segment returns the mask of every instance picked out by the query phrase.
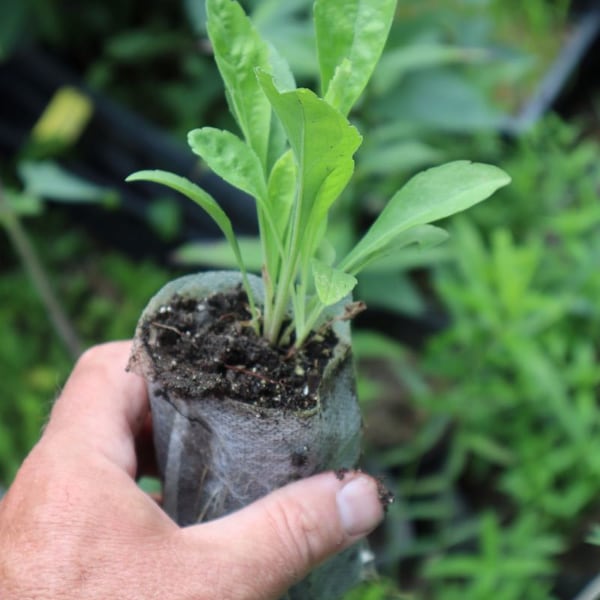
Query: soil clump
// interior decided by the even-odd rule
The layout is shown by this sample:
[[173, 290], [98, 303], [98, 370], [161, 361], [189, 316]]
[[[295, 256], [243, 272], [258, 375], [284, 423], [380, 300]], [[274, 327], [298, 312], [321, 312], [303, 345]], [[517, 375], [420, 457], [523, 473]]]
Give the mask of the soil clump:
[[154, 372], [153, 381], [159, 385], [162, 392], [197, 401], [210, 397], [235, 399], [260, 408], [292, 410], [309, 410], [317, 406], [317, 394], [323, 368], [331, 357], [337, 338], [330, 328], [323, 332], [314, 333], [300, 349], [292, 352], [289, 347], [273, 346], [264, 338], [257, 335], [252, 327], [247, 297], [241, 287], [227, 294], [217, 293], [200, 301], [176, 295], [145, 321], [142, 327], [142, 341], [152, 361]]

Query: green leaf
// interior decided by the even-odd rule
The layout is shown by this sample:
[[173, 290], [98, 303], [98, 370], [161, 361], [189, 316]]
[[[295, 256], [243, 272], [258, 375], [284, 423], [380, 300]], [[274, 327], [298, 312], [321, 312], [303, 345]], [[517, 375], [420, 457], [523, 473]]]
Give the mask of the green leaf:
[[356, 296], [366, 303], [369, 308], [383, 308], [400, 314], [421, 317], [425, 315], [427, 307], [421, 293], [415, 284], [406, 273], [396, 271], [384, 274], [363, 272], [360, 277]]
[[[318, 224], [310, 217], [314, 207], [330, 206], [335, 199], [330, 194], [340, 192], [340, 181], [346, 182], [354, 167], [353, 155], [361, 143], [362, 138], [358, 132], [341, 113], [308, 89], [299, 89], [282, 93], [277, 90], [271, 76], [259, 69], [256, 76], [283, 125], [298, 165], [298, 176], [302, 184], [302, 193], [298, 201], [298, 231], [305, 235], [312, 236]], [[331, 175], [333, 180], [327, 182]]]
[[327, 222], [329, 209], [345, 188], [350, 180], [354, 171], [354, 161], [343, 161], [336, 169], [335, 167], [324, 180], [318, 191], [316, 200], [307, 221], [312, 225], [307, 226], [305, 240], [306, 245], [310, 253], [311, 253], [320, 246], [327, 230]]
[[272, 70], [269, 60], [270, 48], [262, 39], [238, 3], [231, 0], [207, 0], [207, 28], [214, 52], [216, 62], [225, 85], [230, 108], [246, 140], [258, 156], [262, 165], [266, 169], [269, 152], [269, 144], [271, 124], [271, 108], [254, 75], [254, 69], [260, 67], [266, 70]]
[[285, 59], [272, 44], [268, 44], [270, 70], [279, 89], [283, 91], [288, 91], [296, 89], [296, 82], [292, 71], [289, 64]]
[[[44, 207], [43, 201], [39, 196], [8, 188], [4, 188], [4, 195], [8, 205], [5, 210], [12, 212], [19, 217], [38, 216], [43, 213]], [[0, 216], [1, 218], [4, 211], [0, 208]]]
[[[268, 143], [267, 166], [267, 172], [270, 172], [274, 164], [284, 152], [286, 148], [286, 139], [285, 132], [280, 122], [275, 113], [271, 110], [271, 123]], [[271, 67], [271, 72], [279, 88], [283, 90], [291, 90], [296, 88], [294, 76], [287, 61], [282, 57], [272, 45], [269, 45], [269, 60]]]
[[588, 536], [586, 538], [587, 543], [600, 546], [600, 525], [596, 523], [591, 526]]
[[444, 229], [430, 225], [420, 225], [401, 232], [390, 238], [385, 242], [372, 246], [361, 253], [355, 255], [353, 250], [338, 267], [347, 272], [355, 274], [362, 270], [376, 260], [380, 260], [397, 253], [397, 251], [412, 244], [419, 244], [420, 249], [426, 249], [434, 247], [442, 243], [448, 239], [449, 235]]
[[323, 305], [328, 306], [334, 304], [344, 298], [355, 286], [357, 282], [355, 277], [344, 272], [333, 268], [316, 259], [312, 259], [311, 263], [312, 267], [315, 286], [319, 299]]
[[375, 176], [394, 177], [399, 172], [414, 172], [422, 169], [432, 164], [443, 162], [444, 154], [440, 149], [415, 139], [377, 140], [376, 131], [372, 131], [370, 136], [366, 139], [361, 151], [358, 167], [361, 176]]
[[27, 194], [66, 203], [108, 203], [114, 200], [118, 201], [118, 197], [114, 191], [109, 188], [103, 187], [75, 175], [71, 173], [53, 161], [24, 161], [18, 165], [19, 174], [24, 183]]
[[347, 115], [353, 105], [351, 105], [345, 110], [342, 109], [347, 105], [348, 101], [349, 82], [353, 76], [353, 66], [349, 59], [343, 59], [341, 63], [337, 66], [333, 77], [330, 82], [324, 97], [328, 103]]
[[157, 60], [169, 53], [184, 52], [188, 43], [177, 31], [161, 31], [137, 29], [121, 31], [113, 35], [105, 41], [104, 54], [112, 60], [124, 63], [140, 64], [144, 61]]
[[326, 218], [328, 212], [331, 206], [344, 190], [352, 177], [354, 170], [354, 164], [353, 160], [342, 160], [338, 166], [332, 169], [330, 173], [324, 179], [318, 191], [312, 213], [310, 216], [310, 221], [320, 221]]
[[425, 43], [419, 43], [400, 47], [386, 52], [381, 59], [373, 76], [372, 83], [372, 88], [375, 94], [384, 94], [400, 83], [407, 74], [412, 71], [435, 67], [453, 63], [481, 61], [491, 56], [485, 49], [471, 48], [464, 48], [446, 45]]
[[297, 173], [297, 169], [292, 151], [288, 151], [282, 155], [274, 165], [269, 177], [267, 198], [268, 206], [268, 210], [273, 216], [273, 220], [276, 230], [280, 232], [284, 231], [289, 220], [296, 193]]
[[344, 115], [348, 113], [364, 89], [381, 55], [393, 20], [397, 0], [348, 0], [344, 2], [332, 2], [328, 0], [316, 0], [314, 10], [316, 36], [321, 79], [321, 89], [328, 101], [334, 101], [336, 106]]
[[181, 231], [182, 221], [182, 212], [179, 204], [175, 203], [172, 198], [158, 198], [149, 205], [146, 213], [146, 217], [149, 223], [157, 234], [166, 241], [173, 241]]
[[126, 182], [143, 181], [158, 183], [166, 186], [182, 194], [190, 199], [200, 206], [215, 222], [219, 227], [230, 244], [236, 258], [240, 270], [245, 274], [245, 267], [241, 255], [240, 249], [236, 239], [229, 219], [225, 213], [210, 194], [185, 178], [166, 171], [158, 170], [144, 170], [133, 173], [126, 178]]
[[[185, 266], [209, 266], [216, 268], [232, 269], [236, 267], [237, 260], [230, 244], [225, 239], [205, 242], [190, 242], [179, 247], [174, 251], [172, 258], [177, 264]], [[259, 238], [251, 237], [238, 237], [237, 240], [247, 269], [254, 272], [260, 272], [262, 265], [262, 250]]]
[[192, 130], [188, 135], [188, 142], [193, 152], [199, 156], [206, 162], [210, 169], [226, 181], [257, 199], [261, 203], [265, 201], [267, 194], [266, 184], [260, 160], [252, 148], [231, 132], [208, 127]]
[[346, 258], [340, 268], [349, 271], [356, 272], [357, 266], [369, 261], [381, 251], [389, 247], [397, 236], [413, 227], [436, 221], [466, 209], [487, 198], [497, 190], [510, 182], [510, 176], [495, 166], [467, 161], [457, 161], [429, 169], [415, 176], [395, 194], [362, 239]]

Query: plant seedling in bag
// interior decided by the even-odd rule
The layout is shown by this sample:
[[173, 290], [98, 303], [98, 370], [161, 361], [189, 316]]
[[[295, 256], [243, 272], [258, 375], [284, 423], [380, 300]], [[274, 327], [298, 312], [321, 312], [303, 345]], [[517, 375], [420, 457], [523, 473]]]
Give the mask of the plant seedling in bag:
[[[326, 242], [329, 211], [349, 183], [354, 170], [354, 156], [363, 139], [347, 116], [361, 95], [381, 55], [394, 16], [396, 0], [317, 0], [313, 9], [320, 74], [320, 93], [296, 86], [289, 68], [273, 47], [263, 40], [237, 1], [207, 0], [207, 25], [215, 59], [224, 82], [228, 103], [239, 129], [236, 133], [203, 126], [188, 133], [189, 146], [216, 174], [255, 199], [262, 252], [262, 279], [247, 274], [243, 254], [229, 219], [213, 197], [182, 176], [158, 170], [136, 172], [127, 181], [151, 181], [168, 186], [193, 200], [213, 218], [230, 244], [240, 271], [204, 273], [171, 282], [152, 300], [140, 319], [130, 367], [146, 377], [150, 392], [159, 465], [164, 482], [165, 508], [181, 525], [221, 516], [292, 480], [325, 470], [354, 467], [359, 455], [361, 422], [354, 387], [348, 320], [356, 310], [349, 297], [363, 267], [410, 244], [435, 245], [447, 238], [445, 231], [430, 224], [476, 204], [510, 181], [508, 176], [495, 166], [458, 161], [419, 173], [395, 194], [363, 237], [346, 256], [334, 257]], [[361, 578], [360, 554], [356, 548], [328, 562], [288, 593], [289, 598], [333, 599]]]

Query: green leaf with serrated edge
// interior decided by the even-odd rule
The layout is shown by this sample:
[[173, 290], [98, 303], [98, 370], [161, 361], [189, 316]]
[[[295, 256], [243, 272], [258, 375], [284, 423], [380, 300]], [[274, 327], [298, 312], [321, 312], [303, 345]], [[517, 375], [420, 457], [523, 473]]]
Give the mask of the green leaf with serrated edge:
[[238, 3], [231, 0], [207, 0], [207, 28], [214, 52], [216, 62], [225, 85], [230, 108], [246, 140], [256, 153], [266, 171], [269, 152], [269, 144], [271, 120], [271, 107], [256, 80], [253, 69], [259, 67], [268, 70], [272, 69], [269, 60], [270, 50]]
[[267, 188], [260, 160], [252, 148], [231, 132], [208, 127], [205, 127], [188, 132], [188, 143], [193, 152], [202, 158], [211, 170], [229, 183], [254, 197], [262, 203], [266, 200]]
[[510, 182], [510, 176], [495, 166], [467, 161], [455, 161], [441, 166], [429, 169], [415, 176], [395, 194], [365, 235], [340, 265], [343, 270], [356, 272], [356, 265], [362, 264], [365, 258], [377, 253], [381, 248], [388, 246], [397, 235], [413, 227], [436, 221], [458, 212], [462, 211], [487, 198], [494, 192]]
[[315, 286], [319, 299], [323, 305], [328, 306], [336, 303], [346, 296], [355, 286], [357, 282], [356, 278], [349, 274], [331, 267], [324, 263], [316, 259], [312, 259], [311, 262]]
[[331, 173], [339, 169], [344, 172], [354, 167], [352, 157], [360, 144], [362, 139], [358, 132], [341, 113], [307, 89], [300, 89], [280, 93], [275, 86], [272, 77], [259, 69], [256, 76], [284, 127], [299, 168], [298, 176], [302, 182], [302, 193], [298, 201], [298, 231], [304, 235], [316, 224], [309, 219], [316, 202], [331, 204], [328, 199], [320, 190]]
[[[343, 112], [342, 107], [346, 105], [347, 101], [348, 86], [349, 82], [353, 76], [352, 69], [353, 65], [348, 59], [344, 59], [336, 68], [334, 75], [330, 82], [324, 97], [326, 101]], [[345, 113], [346, 114], [350, 111], [351, 105]]]
[[[321, 79], [321, 89], [327, 100], [336, 99], [336, 106], [344, 115], [348, 113], [366, 86], [383, 50], [395, 14], [396, 0], [348, 0], [344, 2], [332, 2], [328, 0], [316, 0], [314, 8], [315, 29]], [[351, 63], [352, 69], [342, 68], [338, 69], [345, 59]], [[328, 89], [333, 85], [331, 98]]]
[[269, 55], [270, 72], [277, 84], [278, 88], [282, 91], [289, 91], [297, 88], [296, 82], [292, 71], [289, 64], [273, 45], [267, 42]]
[[225, 213], [210, 194], [185, 178], [166, 171], [158, 170], [144, 170], [133, 173], [126, 178], [126, 182], [143, 181], [158, 183], [166, 186], [182, 194], [190, 199], [200, 206], [215, 222], [219, 227], [230, 244], [237, 260], [238, 265], [241, 271], [245, 274], [245, 268], [237, 241], [233, 232], [230, 220]]

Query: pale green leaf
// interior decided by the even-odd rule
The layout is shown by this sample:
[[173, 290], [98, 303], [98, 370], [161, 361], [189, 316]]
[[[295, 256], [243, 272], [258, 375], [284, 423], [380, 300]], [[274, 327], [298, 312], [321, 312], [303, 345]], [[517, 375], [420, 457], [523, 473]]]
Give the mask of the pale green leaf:
[[466, 161], [456, 161], [435, 167], [418, 174], [396, 193], [364, 236], [343, 262], [342, 269], [355, 272], [356, 266], [362, 264], [383, 249], [389, 246], [398, 235], [416, 226], [436, 221], [466, 209], [486, 199], [497, 190], [510, 182], [510, 177], [496, 166]]
[[315, 286], [320, 302], [326, 306], [334, 304], [344, 298], [355, 286], [357, 282], [355, 277], [344, 272], [333, 268], [322, 262], [314, 258], [311, 262]]
[[356, 294], [360, 299], [366, 303], [369, 309], [378, 308], [394, 311], [400, 314], [421, 317], [425, 315], [427, 307], [422, 294], [415, 282], [411, 278], [407, 272], [391, 272], [385, 274], [364, 272], [360, 276]]
[[441, 264], [451, 262], [453, 259], [452, 248], [441, 243], [429, 246], [418, 245], [414, 244], [403, 248], [401, 252], [396, 252], [390, 253], [369, 263], [361, 273], [361, 277], [366, 273], [370, 273], [385, 277], [392, 273], [396, 273], [400, 271], [406, 272], [416, 269], [430, 269]]
[[332, 205], [342, 192], [350, 180], [354, 171], [354, 160], [347, 160], [340, 163], [338, 167], [332, 170], [323, 182], [317, 194], [317, 197], [308, 220], [311, 226], [307, 227], [304, 240], [309, 254], [312, 254], [321, 244], [327, 229], [328, 213]]
[[267, 194], [266, 185], [260, 160], [252, 148], [233, 133], [209, 127], [192, 130], [188, 135], [188, 142], [193, 152], [202, 158], [212, 171], [231, 184], [254, 197], [260, 202], [264, 202]]
[[302, 193], [298, 201], [299, 218], [298, 223], [299, 231], [311, 235], [309, 230], [318, 225], [310, 218], [318, 199], [318, 205], [325, 204], [330, 206], [335, 198], [330, 198], [327, 192], [339, 192], [340, 186], [332, 182], [326, 185], [326, 181], [334, 171], [338, 171], [337, 177], [347, 180], [346, 175], [353, 170], [353, 154], [359, 146], [362, 138], [358, 132], [341, 113], [308, 89], [300, 89], [280, 93], [275, 86], [271, 76], [259, 70], [257, 74], [258, 79], [284, 127], [299, 168], [298, 176], [302, 182]]
[[296, 82], [292, 71], [289, 64], [285, 59], [272, 44], [268, 44], [270, 70], [279, 89], [283, 91], [289, 91], [296, 88]]
[[288, 150], [275, 163], [270, 174], [267, 189], [267, 201], [264, 212], [269, 215], [271, 235], [263, 235], [266, 267], [268, 268], [271, 280], [276, 281], [283, 256], [283, 247], [296, 194], [297, 182], [297, 170], [292, 151]]
[[44, 207], [43, 201], [39, 196], [9, 188], [4, 188], [4, 195], [8, 205], [0, 209], [0, 216], [5, 212], [9, 212], [21, 217], [38, 216], [43, 213]]
[[100, 203], [109, 201], [112, 197], [119, 200], [114, 191], [109, 188], [104, 187], [82, 178], [68, 171], [54, 161], [46, 160], [42, 161], [24, 161], [18, 165], [19, 174], [24, 183], [26, 192], [32, 195], [66, 203]]
[[356, 274], [375, 261], [379, 261], [393, 255], [398, 255], [398, 250], [402, 249], [413, 244], [418, 244], [421, 250], [432, 248], [442, 243], [448, 239], [449, 235], [444, 229], [430, 225], [419, 225], [403, 231], [392, 237], [385, 243], [372, 247], [371, 252], [365, 252], [352, 258], [348, 256], [339, 267], [350, 273]]
[[134, 173], [126, 178], [126, 182], [139, 181], [147, 181], [162, 184], [184, 195], [200, 206], [215, 222], [222, 231], [234, 254], [238, 268], [242, 276], [242, 283], [249, 301], [251, 313], [257, 315], [253, 292], [247, 276], [247, 272], [240, 248], [232, 227], [231, 222], [225, 213], [211, 195], [187, 179], [169, 172], [158, 170], [146, 170]]
[[200, 206], [215, 222], [219, 227], [230, 244], [238, 263], [240, 270], [245, 274], [245, 269], [238, 244], [233, 231], [230, 220], [225, 213], [210, 194], [185, 178], [166, 171], [158, 170], [143, 170], [130, 175], [126, 178], [126, 182], [143, 181], [158, 183], [166, 186], [182, 194], [190, 199]]
[[[275, 163], [285, 151], [286, 147], [286, 139], [285, 132], [280, 122], [275, 113], [271, 110], [271, 123], [268, 144], [267, 166], [266, 170], [269, 174]], [[291, 90], [296, 88], [294, 76], [287, 61], [283, 58], [271, 44], [269, 44], [269, 59], [271, 67], [271, 72], [277, 85], [279, 90]]]
[[466, 48], [437, 44], [423, 44], [406, 45], [387, 51], [382, 57], [373, 76], [372, 83], [372, 88], [375, 94], [382, 94], [387, 92], [392, 88], [400, 83], [407, 73], [416, 70], [435, 67], [453, 63], [482, 61], [490, 56], [485, 50], [476, 48]]
[[[316, 38], [321, 78], [321, 88], [328, 101], [335, 99], [337, 108], [344, 114], [348, 113], [364, 89], [381, 55], [393, 20], [397, 0], [348, 0], [344, 2], [332, 2], [328, 0], [316, 0], [314, 9]], [[353, 68], [340, 67], [346, 59]], [[331, 97], [329, 91], [329, 87], [333, 85]]]
[[[172, 255], [173, 260], [180, 265], [192, 267], [203, 266], [209, 266], [213, 268], [234, 269], [237, 265], [237, 260], [230, 244], [224, 240], [201, 242], [189, 242], [177, 248]], [[238, 243], [247, 269], [254, 272], [260, 272], [262, 265], [262, 248], [259, 238], [253, 237], [237, 237]]]
[[269, 212], [273, 215], [273, 219], [275, 227], [278, 232], [284, 232], [288, 223], [295, 197], [297, 181], [297, 169], [292, 152], [288, 151], [282, 155], [274, 165], [269, 177], [267, 199]]
[[414, 172], [430, 165], [443, 162], [445, 153], [438, 148], [416, 139], [408, 139], [404, 138], [388, 140], [383, 139], [377, 140], [376, 132], [372, 132], [362, 148], [358, 165], [361, 176], [377, 176], [392, 177], [401, 172]]
[[310, 218], [312, 220], [321, 220], [326, 218], [328, 212], [332, 205], [346, 187], [352, 177], [354, 170], [354, 161], [350, 159], [340, 161], [339, 165], [330, 172], [323, 181], [318, 191], [314, 207], [313, 208], [313, 213]]
[[353, 76], [353, 65], [348, 59], [344, 59], [337, 67], [326, 91], [325, 98], [331, 105], [341, 110], [347, 101], [348, 84]]
[[246, 140], [256, 153], [265, 169], [268, 161], [271, 118], [271, 108], [255, 78], [253, 69], [260, 67], [267, 70], [271, 69], [269, 58], [271, 50], [265, 41], [260, 36], [239, 4], [230, 0], [207, 0], [207, 28], [214, 52], [216, 62], [226, 87], [227, 95], [231, 110]]

